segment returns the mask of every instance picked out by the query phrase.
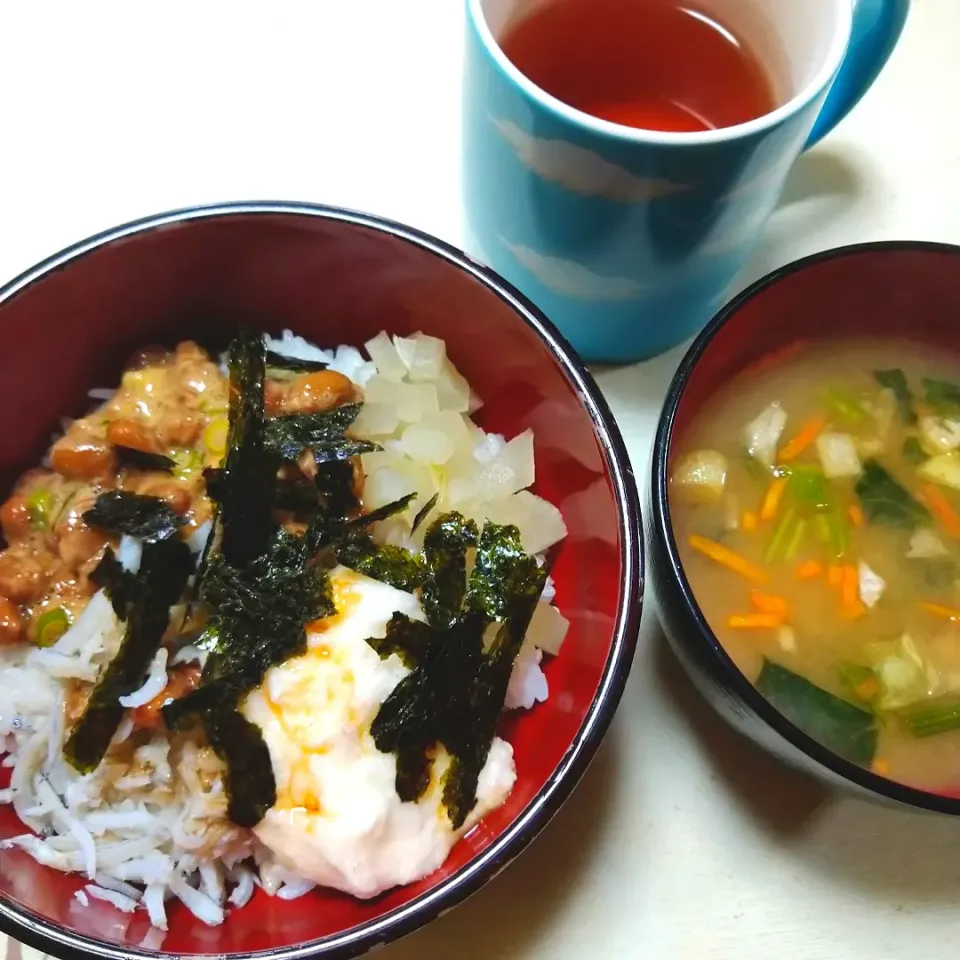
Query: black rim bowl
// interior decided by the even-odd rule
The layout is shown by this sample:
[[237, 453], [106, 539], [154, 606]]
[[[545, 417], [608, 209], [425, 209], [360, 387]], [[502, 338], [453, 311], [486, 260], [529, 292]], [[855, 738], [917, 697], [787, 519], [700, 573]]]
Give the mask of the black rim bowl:
[[[389, 234], [421, 248], [474, 277], [512, 307], [518, 319], [534, 330], [562, 369], [592, 419], [605, 459], [618, 507], [621, 548], [621, 603], [603, 676], [582, 725], [556, 770], [514, 822], [460, 871], [416, 899], [381, 917], [324, 939], [266, 951], [230, 953], [225, 956], [239, 960], [268, 957], [278, 960], [306, 960], [317, 956], [347, 960], [413, 932], [471, 896], [516, 858], [548, 823], [574, 790], [599, 747], [621, 699], [636, 649], [644, 587], [644, 562], [639, 500], [633, 468], [613, 414], [591, 375], [562, 335], [532, 302], [496, 273], [450, 245], [416, 229], [380, 217], [340, 208], [302, 202], [254, 201], [199, 206], [166, 212], [120, 225], [72, 245], [32, 267], [0, 288], [0, 306], [30, 284], [41, 281], [91, 252], [124, 237], [158, 229], [180, 222], [236, 214], [294, 214], [360, 225]], [[5, 899], [0, 899], [0, 931], [52, 955], [89, 960], [127, 960], [139, 957], [174, 957], [161, 951], [119, 947], [63, 929]]]
[[955, 816], [960, 815], [960, 800], [912, 788], [880, 776], [830, 751], [788, 720], [763, 697], [729, 657], [705, 619], [683, 569], [669, 516], [669, 457], [677, 411], [690, 376], [720, 329], [749, 301], [784, 278], [824, 261], [869, 251], [913, 251], [950, 252], [960, 258], [960, 246], [918, 241], [892, 241], [852, 245], [821, 252], [781, 267], [752, 284], [722, 308], [690, 346], [672, 380], [658, 424], [653, 447], [651, 484], [647, 514], [650, 567], [663, 623], [669, 643], [701, 693], [736, 728], [785, 761], [820, 778], [874, 800]]

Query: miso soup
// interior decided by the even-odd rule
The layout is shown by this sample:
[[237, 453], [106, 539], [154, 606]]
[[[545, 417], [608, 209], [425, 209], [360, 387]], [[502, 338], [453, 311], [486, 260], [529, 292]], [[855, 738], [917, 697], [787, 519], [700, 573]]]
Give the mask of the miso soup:
[[704, 616], [732, 660], [777, 709], [829, 749], [886, 777], [926, 791], [953, 792], [960, 788], [960, 361], [911, 344], [860, 340], [809, 348], [771, 368], [744, 372], [710, 401], [679, 442], [671, 467], [670, 514], [684, 569]]

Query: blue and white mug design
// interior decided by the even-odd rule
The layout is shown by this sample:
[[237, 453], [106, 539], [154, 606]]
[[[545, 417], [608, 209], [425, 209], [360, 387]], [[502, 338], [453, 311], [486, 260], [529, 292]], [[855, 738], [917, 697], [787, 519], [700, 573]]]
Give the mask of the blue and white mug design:
[[497, 42], [509, 27], [549, 0], [469, 0], [464, 125], [464, 198], [472, 252], [524, 292], [552, 319], [586, 360], [621, 362], [651, 358], [695, 334], [724, 302], [728, 288], [749, 257], [797, 156], [833, 128], [868, 90], [894, 48], [906, 19], [909, 0], [702, 0], [699, 7], [734, 29], [766, 65], [781, 105], [763, 117], [732, 127], [693, 133], [648, 132], [603, 121], [568, 106], [534, 85], [507, 58]]

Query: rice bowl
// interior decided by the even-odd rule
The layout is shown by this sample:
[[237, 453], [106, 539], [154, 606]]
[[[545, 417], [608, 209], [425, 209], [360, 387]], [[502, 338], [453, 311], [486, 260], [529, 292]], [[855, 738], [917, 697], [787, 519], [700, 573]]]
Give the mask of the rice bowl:
[[[432, 537], [470, 529], [460, 548], [460, 565], [484, 546], [477, 529], [511, 531], [538, 566], [567, 533], [560, 511], [528, 490], [536, 478], [530, 431], [509, 440], [478, 428], [468, 415], [481, 404], [435, 338], [377, 336], [366, 344], [367, 357], [348, 345], [328, 353], [285, 330], [281, 339], [256, 340], [266, 372], [262, 392], [266, 426], [289, 425], [354, 405], [344, 458], [322, 460], [319, 448], [301, 443], [267, 466], [279, 485], [307, 492], [304, 504], [279, 503], [275, 512], [285, 532], [309, 537], [307, 524], [329, 523], [328, 487], [346, 470], [355, 501], [346, 508], [371, 536], [360, 552], [344, 541], [323, 570], [332, 603], [319, 619], [304, 623], [305, 645], [296, 655], [279, 657], [237, 701], [238, 712], [258, 729], [268, 748], [274, 783], [268, 807], [253, 817], [237, 816], [230, 788], [230, 750], [205, 734], [209, 724], [172, 725], [168, 705], [213, 684], [222, 636], [211, 642], [211, 610], [192, 611], [191, 595], [204, 608], [205, 589], [196, 587], [209, 559], [227, 550], [229, 499], [213, 492], [213, 471], [230, 472], [243, 400], [234, 356], [228, 372], [192, 342], [139, 354], [116, 392], [94, 389], [95, 410], [67, 427], [51, 448], [49, 471], [28, 471], [0, 512], [9, 549], [0, 559], [0, 589], [20, 605], [19, 631], [9, 622], [0, 653], [0, 726], [13, 776], [0, 801], [12, 804], [28, 832], [2, 842], [57, 870], [86, 875], [74, 897], [82, 907], [97, 899], [125, 912], [147, 911], [155, 945], [168, 927], [167, 902], [178, 902], [206, 925], [222, 924], [230, 908], [245, 906], [256, 888], [285, 900], [305, 895], [319, 883], [365, 899], [421, 878], [440, 866], [455, 841], [507, 798], [517, 777], [512, 748], [496, 736], [485, 745], [469, 808], [453, 816], [446, 786], [467, 759], [451, 755], [456, 740], [429, 742], [429, 782], [404, 795], [396, 754], [377, 748], [371, 730], [380, 710], [416, 666], [400, 651], [377, 650], [397, 619], [425, 626], [432, 582], [406, 590], [379, 579], [392, 564], [430, 556]], [[147, 667], [119, 693], [114, 730], [95, 763], [79, 763], [87, 744], [69, 745], [96, 732], [85, 720], [137, 625], [137, 607], [119, 617], [118, 594], [156, 544], [150, 534], [98, 515], [122, 500], [140, 511], [175, 509], [191, 572]], [[548, 594], [533, 605], [500, 696], [501, 708], [530, 709], [549, 695], [540, 659], [558, 654], [568, 625]], [[441, 585], [456, 560], [456, 548], [435, 573]], [[452, 592], [460, 599], [479, 567]], [[331, 383], [344, 393], [332, 399], [322, 392]], [[49, 625], [55, 613], [63, 633], [55, 638]], [[23, 570], [43, 568], [25, 587]], [[13, 554], [21, 569], [2, 576]]]
[[[280, 900], [257, 888], [250, 902], [218, 927], [208, 927], [179, 906], [157, 955], [252, 955], [265, 951], [288, 960], [317, 956], [347, 958], [417, 928], [472, 893], [518, 855], [564, 802], [597, 748], [621, 693], [634, 646], [642, 579], [635, 486], [615, 424], [596, 387], [549, 323], [498, 277], [443, 244], [408, 228], [364, 215], [306, 204], [236, 204], [170, 213], [118, 228], [58, 254], [0, 290], [0, 330], [16, 333], [0, 361], [7, 404], [0, 405], [0, 467], [6, 490], [26, 464], [38, 463], [63, 413], [83, 414], [90, 384], [115, 384], [125, 357], [142, 343], [175, 343], [190, 336], [224, 344], [245, 318], [255, 328], [292, 328], [314, 343], [362, 345], [384, 329], [405, 338], [420, 330], [444, 340], [458, 367], [485, 403], [472, 417], [489, 432], [512, 438], [532, 429], [536, 438], [537, 493], [560, 507], [570, 529], [553, 567], [558, 608], [571, 622], [560, 656], [543, 658], [550, 696], [535, 709], [505, 714], [501, 735], [511, 744], [520, 777], [504, 803], [454, 846], [442, 867], [426, 878], [365, 901], [318, 888], [296, 900]], [[0, 851], [0, 929], [41, 950], [99, 960], [151, 954], [149, 921], [144, 910], [124, 913], [97, 899], [83, 908], [72, 895], [87, 879], [42, 866], [19, 849]], [[0, 808], [0, 840], [25, 832], [10, 806]], [[36, 379], [32, 359], [45, 351], [45, 377]], [[45, 349], [55, 337], [59, 350]]]

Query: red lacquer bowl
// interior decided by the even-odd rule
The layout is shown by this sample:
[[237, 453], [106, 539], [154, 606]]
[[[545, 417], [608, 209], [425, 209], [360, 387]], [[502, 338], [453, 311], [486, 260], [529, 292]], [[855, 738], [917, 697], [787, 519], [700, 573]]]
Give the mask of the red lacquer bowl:
[[[143, 915], [124, 915], [101, 903], [80, 909], [72, 896], [80, 881], [40, 866], [21, 852], [0, 851], [0, 929], [41, 950], [64, 957], [115, 958], [209, 954], [234, 957], [352, 957], [406, 934], [461, 901], [506, 866], [556, 813], [585, 770], [605, 733], [623, 691], [635, 648], [642, 594], [642, 546], [635, 481], [613, 417], [591, 378], [551, 324], [513, 288], [457, 251], [416, 231], [369, 216], [305, 204], [251, 203], [179, 211], [136, 222], [94, 237], [47, 260], [0, 290], [0, 472], [6, 489], [22, 469], [37, 462], [62, 416], [85, 412], [89, 387], [117, 383], [124, 359], [138, 346], [190, 337], [212, 342], [244, 323], [276, 333], [287, 327], [321, 345], [361, 344], [382, 329], [402, 335], [420, 331], [445, 339], [451, 358], [486, 403], [477, 418], [486, 429], [511, 435], [532, 426], [536, 435], [537, 491], [560, 507], [570, 531], [555, 568], [559, 606], [572, 625], [560, 656], [547, 667], [551, 698], [533, 711], [505, 722], [503, 732], [515, 748], [519, 781], [508, 801], [458, 844], [441, 870], [422, 881], [364, 903], [335, 893], [315, 893], [287, 902], [258, 893], [246, 908], [233, 912], [222, 927], [207, 928], [179, 906], [171, 908], [170, 930], [159, 953], [139, 947], [149, 928]], [[0, 809], [0, 839], [24, 832], [9, 807]]]
[[864, 337], [910, 340], [960, 355], [960, 246], [910, 241], [863, 244], [823, 252], [783, 267], [754, 284], [726, 305], [696, 340], [681, 363], [668, 392], [655, 440], [648, 518], [650, 559], [663, 624], [669, 641], [701, 692], [732, 724], [774, 754], [832, 784], [849, 788], [866, 798], [960, 816], [960, 797], [956, 789], [935, 793], [918, 790], [880, 776], [833, 753], [786, 719], [747, 680], [721, 646], [701, 611], [681, 563], [670, 520], [668, 489], [675, 449], [694, 417], [729, 380], [752, 366], [775, 370], [810, 343]]

